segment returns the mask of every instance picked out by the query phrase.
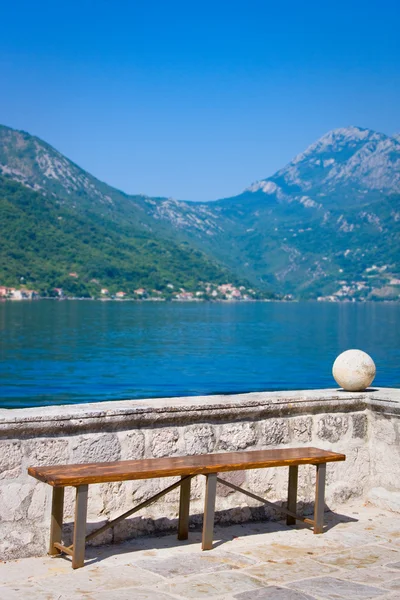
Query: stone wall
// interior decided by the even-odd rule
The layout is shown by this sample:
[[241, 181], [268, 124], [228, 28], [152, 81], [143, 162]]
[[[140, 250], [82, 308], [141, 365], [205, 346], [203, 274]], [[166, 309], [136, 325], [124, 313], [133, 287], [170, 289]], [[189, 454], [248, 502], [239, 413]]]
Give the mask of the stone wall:
[[[0, 410], [0, 559], [44, 554], [47, 549], [51, 493], [50, 487], [27, 476], [27, 467], [49, 464], [94, 462], [283, 447], [314, 446], [346, 453], [346, 462], [328, 464], [326, 502], [332, 510], [351, 498], [360, 497], [395, 509], [400, 490], [400, 390], [376, 390], [366, 393], [348, 393], [331, 390], [298, 392], [258, 393], [237, 395], [113, 402], [17, 410]], [[176, 479], [169, 478], [89, 486], [88, 529], [94, 529], [169, 485]], [[136, 516], [124, 521], [93, 541], [99, 544], [177, 527], [178, 489]], [[227, 473], [222, 477], [279, 504], [286, 499], [287, 469], [277, 468]], [[216, 521], [229, 523], [264, 518], [281, 518], [275, 511], [221, 485], [218, 492]], [[299, 510], [311, 512], [314, 492], [314, 467], [306, 466], [299, 469]], [[191, 526], [201, 525], [203, 505], [204, 478], [200, 476], [192, 481]], [[74, 504], [74, 490], [67, 487], [65, 509], [65, 541], [71, 536]]]

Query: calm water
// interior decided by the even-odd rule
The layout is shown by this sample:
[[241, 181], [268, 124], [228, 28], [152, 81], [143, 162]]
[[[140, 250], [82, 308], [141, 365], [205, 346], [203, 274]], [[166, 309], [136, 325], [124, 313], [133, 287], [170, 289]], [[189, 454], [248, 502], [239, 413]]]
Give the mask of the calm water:
[[360, 348], [371, 354], [377, 365], [376, 385], [400, 387], [400, 305], [390, 304], [253, 303], [245, 304], [185, 304], [77, 301], [16, 302], [0, 303], [1, 407], [13, 407], [97, 401], [101, 400], [271, 390], [329, 387], [335, 385], [331, 375], [331, 366], [338, 353], [349, 348]]

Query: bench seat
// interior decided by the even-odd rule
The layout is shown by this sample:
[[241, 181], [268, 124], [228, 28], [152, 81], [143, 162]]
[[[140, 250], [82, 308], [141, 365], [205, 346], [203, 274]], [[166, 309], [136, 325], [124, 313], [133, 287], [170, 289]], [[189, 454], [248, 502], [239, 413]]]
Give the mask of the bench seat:
[[314, 448], [287, 448], [267, 450], [235, 452], [166, 458], [133, 460], [102, 463], [94, 463], [37, 467], [30, 467], [28, 471], [29, 475], [52, 486], [78, 486], [84, 484], [91, 484], [163, 477], [195, 475], [249, 469], [275, 467], [308, 464], [317, 464], [335, 461], [346, 460], [344, 455]]
[[[313, 525], [315, 533], [323, 533], [324, 496], [326, 463], [345, 460], [345, 455], [316, 448], [307, 447], [235, 452], [154, 459], [130, 460], [113, 462], [29, 467], [28, 471], [29, 475], [53, 487], [52, 509], [49, 553], [53, 555], [63, 553], [72, 555], [72, 567], [78, 568], [84, 565], [85, 542], [141, 509], [154, 502], [167, 493], [180, 486], [180, 500], [178, 530], [178, 539], [187, 539], [188, 535], [190, 497], [190, 485], [192, 477], [203, 474], [206, 478], [206, 492], [204, 512], [202, 550], [212, 549], [216, 490], [216, 486], [218, 482], [287, 514], [287, 525], [294, 524], [297, 519]], [[179, 476], [181, 479], [149, 499], [108, 523], [95, 532], [86, 536], [86, 525], [88, 490], [89, 484], [168, 477]], [[241, 470], [289, 466], [288, 502], [287, 508], [279, 507], [249, 491], [235, 485], [218, 477], [218, 473]], [[296, 514], [298, 466], [312, 464], [317, 468], [314, 519], [303, 518]], [[68, 486], [76, 487], [75, 519], [73, 544], [68, 547], [61, 545], [63, 517], [64, 488]]]

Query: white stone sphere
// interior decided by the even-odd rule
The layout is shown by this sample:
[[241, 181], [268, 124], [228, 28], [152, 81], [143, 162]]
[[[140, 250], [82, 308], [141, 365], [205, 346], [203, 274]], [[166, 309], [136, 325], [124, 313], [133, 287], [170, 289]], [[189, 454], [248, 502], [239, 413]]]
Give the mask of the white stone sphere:
[[368, 354], [360, 350], [354, 349], [350, 349], [340, 354], [336, 359], [333, 365], [332, 373], [335, 380], [340, 387], [347, 391], [362, 391], [369, 387], [374, 379], [376, 374], [376, 367], [374, 362]]

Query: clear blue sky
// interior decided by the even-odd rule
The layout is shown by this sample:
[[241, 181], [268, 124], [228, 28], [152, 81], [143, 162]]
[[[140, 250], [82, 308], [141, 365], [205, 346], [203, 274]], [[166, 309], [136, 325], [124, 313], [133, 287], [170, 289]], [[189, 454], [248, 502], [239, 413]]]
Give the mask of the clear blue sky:
[[171, 196], [182, 199], [207, 200], [234, 195], [254, 181], [269, 176], [329, 129], [354, 124], [391, 134], [400, 131], [400, 2], [383, 0], [288, 1], [248, 0], [190, 0], [26, 1], [2, 2], [0, 45], [0, 122], [38, 135], [99, 178], [127, 192]]

